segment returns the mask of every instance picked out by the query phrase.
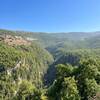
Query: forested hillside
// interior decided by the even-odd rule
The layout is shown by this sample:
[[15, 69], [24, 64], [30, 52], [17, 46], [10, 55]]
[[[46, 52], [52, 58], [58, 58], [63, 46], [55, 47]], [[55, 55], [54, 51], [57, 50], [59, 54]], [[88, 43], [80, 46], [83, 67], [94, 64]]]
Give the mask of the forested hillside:
[[[68, 51], [63, 53], [63, 51], [61, 57], [55, 61], [54, 65], [55, 67], [51, 69], [48, 70], [48, 74], [49, 73], [47, 78], [48, 82], [52, 75], [56, 75], [56, 76], [52, 78], [55, 78], [50, 81], [52, 81], [51, 84], [52, 84], [49, 88], [48, 91], [48, 95], [51, 100], [99, 100], [100, 98], [100, 60], [100, 50], [98, 49], [96, 49], [92, 50], [89, 49], [85, 50], [73, 50], [69, 52]], [[54, 69], [54, 71], [50, 71], [53, 69]], [[53, 73], [54, 72], [56, 73]], [[53, 81], [53, 84], [52, 83]]]
[[[30, 46], [23, 46], [25, 45], [19, 46], [10, 46], [6, 44], [1, 42], [0, 45], [0, 98], [4, 100], [10, 100], [15, 99], [13, 100], [20, 98], [20, 100], [22, 100], [22, 99], [24, 95], [23, 91], [24, 93], [25, 91], [27, 95], [24, 97], [28, 97], [26, 96], [31, 93], [30, 92], [34, 92], [36, 91], [35, 87], [39, 88], [39, 89], [43, 88], [43, 77], [47, 70], [49, 65], [53, 62], [53, 58], [47, 51], [40, 47], [36, 44], [35, 43]], [[20, 93], [18, 94], [16, 93], [20, 92], [22, 92], [23, 94], [21, 95]], [[18, 98], [15, 97], [15, 95], [20, 95], [16, 97]], [[22, 90], [19, 89], [22, 88]], [[26, 90], [27, 88], [29, 90]], [[29, 93], [27, 94], [28, 91]], [[33, 86], [34, 84], [34, 88]], [[25, 90], [23, 90], [24, 88]], [[37, 91], [38, 93], [38, 90]]]
[[34, 32], [15, 31], [5, 30], [0, 30], [0, 100], [100, 100], [100, 42], [99, 35], [100, 37], [100, 32], [79, 32], [59, 33], [46, 33], [38, 32], [40, 33]]

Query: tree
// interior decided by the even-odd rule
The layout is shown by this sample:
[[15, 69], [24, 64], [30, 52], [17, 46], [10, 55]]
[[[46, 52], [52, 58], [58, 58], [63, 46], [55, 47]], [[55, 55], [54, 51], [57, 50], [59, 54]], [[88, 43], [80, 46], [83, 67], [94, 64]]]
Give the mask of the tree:
[[67, 77], [72, 75], [73, 71], [73, 69], [74, 69], [72, 65], [68, 64], [64, 65], [62, 64], [58, 64], [57, 67], [57, 77], [60, 77], [58, 76], [63, 77]]
[[85, 93], [89, 99], [90, 98], [96, 96], [97, 93], [100, 92], [100, 86], [96, 83], [95, 79], [86, 79], [85, 83], [86, 87], [85, 89]]
[[75, 77], [68, 77], [63, 79], [65, 80], [62, 82], [62, 88], [60, 93], [61, 95], [61, 100], [80, 100], [79, 92], [77, 88], [77, 83], [74, 78]]
[[24, 82], [23, 80], [21, 84], [20, 84], [18, 92], [17, 91], [18, 100], [27, 100], [25, 99], [34, 100], [40, 100], [41, 93], [40, 95], [40, 93], [32, 83], [24, 80]]
[[96, 78], [96, 77], [98, 74], [99, 73], [95, 60], [91, 59], [86, 59], [88, 60], [84, 60], [80, 63], [79, 70], [80, 68], [80, 73], [79, 73], [81, 78], [84, 79], [86, 78], [91, 79]]

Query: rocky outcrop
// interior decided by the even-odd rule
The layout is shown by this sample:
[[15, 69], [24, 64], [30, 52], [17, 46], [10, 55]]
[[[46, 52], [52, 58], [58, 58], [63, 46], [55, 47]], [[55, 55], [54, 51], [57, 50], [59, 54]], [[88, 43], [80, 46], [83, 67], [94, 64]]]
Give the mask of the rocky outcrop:
[[31, 42], [22, 38], [21, 36], [17, 36], [5, 35], [1, 35], [0, 37], [0, 41], [3, 41], [9, 45], [31, 45]]

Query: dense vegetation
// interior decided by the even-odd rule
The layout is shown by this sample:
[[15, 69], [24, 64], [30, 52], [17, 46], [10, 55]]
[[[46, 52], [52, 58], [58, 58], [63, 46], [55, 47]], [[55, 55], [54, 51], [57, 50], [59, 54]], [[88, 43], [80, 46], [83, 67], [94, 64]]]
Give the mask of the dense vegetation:
[[[56, 80], [52, 83], [54, 84], [50, 86], [48, 90], [48, 96], [54, 100], [92, 100], [93, 97], [100, 93], [100, 60], [100, 54], [99, 56], [95, 54], [90, 56], [90, 54], [85, 52], [77, 53], [80, 51], [73, 53], [68, 53], [60, 58], [59, 61], [56, 62], [57, 65], [57, 63], [61, 63], [56, 66], [57, 71], [56, 74]], [[98, 99], [95, 100], [99, 100], [100, 98]], [[93, 53], [92, 51], [91, 55]], [[88, 55], [85, 55], [86, 54]]]
[[[43, 87], [43, 83], [42, 79], [44, 74], [45, 74], [48, 67], [53, 61], [53, 59], [51, 55], [45, 50], [41, 48], [35, 44], [29, 47], [25, 46], [14, 46], [16, 47], [9, 46], [3, 43], [0, 43], [0, 98], [3, 98], [4, 100], [9, 99], [9, 100], [14, 99], [14, 94], [18, 95], [22, 96], [20, 97], [17, 97], [21, 99], [19, 100], [23, 100], [20, 98], [23, 98], [28, 96], [26, 95], [36, 92], [37, 94], [35, 95], [37, 95], [39, 91], [35, 89], [37, 88], [34, 87], [41, 88]], [[22, 95], [21, 95], [22, 92], [23, 95]], [[17, 94], [16, 93], [17, 91]]]
[[[8, 34], [14, 36], [21, 36], [25, 39], [27, 39], [27, 37], [33, 38], [38, 40], [32, 41], [32, 45], [18, 45], [12, 46], [7, 44], [2, 41], [0, 41], [0, 100], [100, 100], [100, 40], [99, 38], [100, 32], [88, 33], [77, 32], [65, 33], [59, 33], [57, 36], [56, 33], [51, 34], [47, 33], [40, 33], [26, 32], [16, 31], [0, 30], [0, 36]], [[72, 35], [75, 34], [77, 35]]]

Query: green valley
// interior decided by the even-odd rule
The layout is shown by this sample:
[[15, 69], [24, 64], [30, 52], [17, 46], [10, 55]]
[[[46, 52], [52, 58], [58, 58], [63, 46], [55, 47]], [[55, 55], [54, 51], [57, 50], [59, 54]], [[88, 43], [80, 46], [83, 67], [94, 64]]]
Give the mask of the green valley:
[[1, 29], [0, 32], [0, 100], [100, 100], [100, 37], [100, 32], [80, 32], [58, 33], [50, 33], [36, 32], [14, 31]]

